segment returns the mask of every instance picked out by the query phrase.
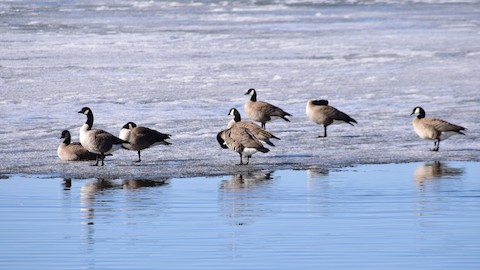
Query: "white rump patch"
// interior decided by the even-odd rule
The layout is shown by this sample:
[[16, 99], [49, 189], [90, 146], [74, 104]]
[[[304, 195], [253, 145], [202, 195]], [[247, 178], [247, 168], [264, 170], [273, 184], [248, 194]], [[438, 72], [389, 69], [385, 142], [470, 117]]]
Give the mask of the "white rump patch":
[[339, 120], [333, 120], [333, 121], [332, 125], [345, 124], [347, 124], [347, 122]]
[[273, 121], [278, 120], [283, 118], [276, 116], [271, 116], [271, 120], [269, 121]]
[[245, 148], [242, 153], [244, 155], [248, 157], [250, 157], [257, 152], [258, 152], [258, 150], [254, 148]]
[[442, 141], [447, 139], [453, 135], [459, 134], [455, 132], [442, 132], [440, 136], [440, 140]]

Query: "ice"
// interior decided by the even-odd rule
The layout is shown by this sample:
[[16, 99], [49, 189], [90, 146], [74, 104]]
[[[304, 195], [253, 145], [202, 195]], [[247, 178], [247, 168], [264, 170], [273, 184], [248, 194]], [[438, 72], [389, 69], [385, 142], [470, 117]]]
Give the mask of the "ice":
[[[179, 1], [85, 1], [3, 1], [0, 5], [0, 115], [2, 121], [0, 153], [0, 174], [49, 174], [73, 177], [120, 177], [137, 176], [174, 177], [229, 174], [252, 169], [304, 169], [357, 164], [449, 160], [480, 160], [479, 128], [480, 90], [480, 6], [478, 1]], [[94, 126], [118, 135], [121, 127], [129, 121], [173, 135], [171, 146], [158, 146], [142, 152], [142, 163], [136, 164], [136, 152], [119, 150], [107, 158], [105, 168], [90, 167], [88, 162], [72, 163], [60, 161], [56, 155], [62, 129], [70, 129], [73, 141], [78, 141], [78, 129], [85, 121], [85, 116], [77, 113], [83, 106], [91, 107], [95, 116]], [[277, 121], [267, 124], [267, 128], [281, 139], [268, 154], [255, 154], [249, 166], [235, 166], [239, 154], [220, 148], [215, 138], [231, 118], [228, 114], [230, 108], [236, 107], [247, 121], [243, 106], [248, 97], [243, 94], [252, 87], [257, 89], [259, 100], [265, 100], [282, 108], [293, 115], [291, 122]], [[468, 128], [467, 136], [456, 136], [442, 142], [438, 153], [429, 151], [434, 143], [421, 140], [412, 130], [410, 112], [416, 106], [422, 106], [429, 116], [438, 117]], [[311, 98], [328, 99], [331, 104], [359, 121], [356, 127], [345, 125], [329, 127], [329, 138], [316, 138], [324, 129], [309, 121], [305, 114], [306, 101]]]

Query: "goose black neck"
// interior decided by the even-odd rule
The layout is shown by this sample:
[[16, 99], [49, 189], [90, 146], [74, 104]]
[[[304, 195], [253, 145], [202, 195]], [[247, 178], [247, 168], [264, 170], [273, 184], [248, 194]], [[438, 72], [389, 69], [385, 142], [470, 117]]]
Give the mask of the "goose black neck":
[[65, 134], [65, 135], [63, 143], [67, 145], [69, 145], [71, 142], [71, 137], [69, 133]]
[[86, 123], [89, 127], [90, 130], [92, 128], [94, 119], [93, 114], [90, 110], [87, 114], [87, 119]]
[[235, 122], [239, 122], [241, 121], [241, 117], [240, 113], [236, 110], [234, 110], [234, 120]]
[[250, 100], [253, 102], [256, 102], [257, 100], [257, 95], [255, 90], [251, 90], [253, 91], [253, 93]]
[[419, 119], [425, 118], [426, 115], [424, 110], [421, 108], [419, 109], [419, 113], [417, 117]]

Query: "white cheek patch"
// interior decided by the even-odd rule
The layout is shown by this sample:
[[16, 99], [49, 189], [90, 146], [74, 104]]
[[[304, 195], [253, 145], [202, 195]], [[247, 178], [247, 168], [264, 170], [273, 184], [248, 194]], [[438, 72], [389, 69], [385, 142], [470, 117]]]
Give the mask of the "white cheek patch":
[[91, 111], [89, 110], [87, 110], [83, 113], [86, 115]]
[[420, 109], [418, 108], [416, 108], [414, 112], [415, 114], [419, 114], [420, 113]]

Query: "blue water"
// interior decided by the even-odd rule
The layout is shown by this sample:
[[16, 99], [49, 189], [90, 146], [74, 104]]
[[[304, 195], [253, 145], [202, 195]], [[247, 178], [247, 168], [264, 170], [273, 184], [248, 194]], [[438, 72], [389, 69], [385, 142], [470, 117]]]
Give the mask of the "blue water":
[[206, 178], [132, 180], [67, 179], [14, 175], [0, 181], [0, 269], [322, 269], [478, 269], [480, 265], [480, 189], [478, 184], [479, 162], [432, 162], [382, 165], [365, 165], [346, 168], [309, 171], [254, 171], [241, 175]]

